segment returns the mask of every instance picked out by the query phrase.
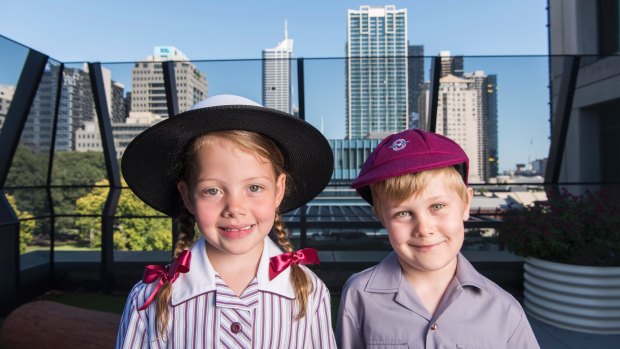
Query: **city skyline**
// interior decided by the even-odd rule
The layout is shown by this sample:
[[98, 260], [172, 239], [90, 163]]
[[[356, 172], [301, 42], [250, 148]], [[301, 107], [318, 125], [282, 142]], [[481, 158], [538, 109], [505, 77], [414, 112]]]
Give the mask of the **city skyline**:
[[[498, 85], [501, 91], [499, 100], [500, 170], [513, 169], [516, 163], [523, 163], [529, 158], [534, 159], [546, 157], [548, 149], [548, 92], [546, 88], [547, 61], [544, 57], [520, 58], [515, 60], [508, 57], [499, 58], [478, 56], [465, 58], [466, 71], [483, 70], [497, 74], [499, 78]], [[341, 58], [332, 60], [306, 59], [306, 119], [318, 128], [324, 130], [327, 138], [334, 139], [344, 138], [345, 117], [344, 113], [345, 89], [345, 61]], [[248, 62], [196, 62], [197, 67], [208, 74], [209, 88], [209, 95], [221, 93], [237, 93], [261, 102], [261, 72], [260, 59]], [[431, 6], [426, 2], [407, 3], [400, 1], [393, 1], [397, 8], [403, 6], [408, 9], [409, 31], [426, 18], [423, 14], [410, 10], [416, 6]], [[428, 80], [429, 57], [440, 53], [431, 47], [439, 45], [434, 42], [430, 44], [416, 39], [422, 37], [422, 32], [418, 35], [409, 35], [409, 45], [423, 45], [427, 56], [425, 60], [425, 80]], [[304, 50], [309, 44], [300, 40], [294, 33], [303, 27], [303, 22], [293, 22], [288, 15], [289, 35], [295, 37], [296, 49], [293, 58], [304, 56]], [[121, 64], [106, 64], [113, 72], [113, 79], [130, 87], [130, 70]], [[260, 42], [261, 49], [256, 51], [256, 55], [260, 55], [262, 48], [270, 47], [282, 37], [282, 19], [273, 24], [279, 30], [273, 35], [262, 35]], [[339, 25], [346, 28], [346, 14], [348, 9], [358, 9], [361, 4], [376, 4], [379, 2], [368, 2], [353, 4], [345, 1], [344, 12], [339, 13], [340, 21]], [[198, 44], [186, 47], [174, 42], [157, 42], [155, 46], [166, 44], [173, 44], [184, 52], [193, 60], [203, 59], [191, 54]], [[441, 50], [449, 50], [458, 55], [462, 53], [456, 46], [444, 40], [447, 44], [441, 46]], [[537, 127], [526, 127], [518, 125], [527, 122], [527, 118], [536, 118]], [[472, 5], [486, 4], [489, 12], [496, 6], [484, 1], [474, 1]], [[231, 52], [238, 46], [251, 46], [255, 42], [247, 41], [247, 45], [234, 45], [230, 43], [225, 47], [231, 47]], [[519, 94], [537, 102], [524, 104], [519, 98]], [[324, 38], [325, 47], [330, 47], [327, 39], [338, 39], [336, 35], [329, 35]], [[513, 132], [520, 136], [528, 134], [527, 140], [519, 140], [520, 137], [506, 136]], [[484, 40], [466, 40], [474, 47]], [[149, 47], [140, 54], [139, 62], [153, 47]], [[347, 35], [340, 40], [343, 53]], [[231, 74], [243, 74], [243, 78], [231, 78]], [[512, 79], [523, 80], [532, 80], [512, 83]], [[0, 34], [7, 35], [3, 30], [0, 22]], [[41, 51], [54, 57], [54, 52]], [[296, 70], [293, 65], [293, 76], [295, 80]], [[327, 23], [326, 27], [334, 27], [333, 23]], [[517, 145], [511, 145], [517, 141], [524, 143]], [[514, 41], [514, 47], [518, 47], [518, 41]], [[344, 53], [332, 56], [344, 57]], [[460, 5], [456, 4], [454, 10], [458, 10]], [[452, 16], [448, 12], [443, 18]], [[262, 32], [262, 28], [258, 28], [256, 32]], [[486, 47], [499, 47], [495, 44]], [[335, 16], [326, 12], [326, 16]], [[295, 99], [292, 105], [298, 105]], [[528, 145], [531, 150], [526, 153]], [[530, 51], [520, 53], [536, 53]], [[292, 84], [296, 88], [296, 80]], [[318, 57], [323, 55], [312, 55]]]

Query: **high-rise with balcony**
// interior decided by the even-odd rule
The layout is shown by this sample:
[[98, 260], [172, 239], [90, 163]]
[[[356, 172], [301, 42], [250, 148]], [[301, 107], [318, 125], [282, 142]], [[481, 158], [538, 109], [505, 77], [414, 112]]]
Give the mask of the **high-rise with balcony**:
[[289, 113], [293, 113], [292, 106], [291, 67], [290, 63], [292, 55], [293, 45], [293, 40], [288, 38], [288, 32], [286, 22], [285, 25], [284, 40], [279, 43], [275, 48], [270, 48], [262, 50], [262, 57], [263, 71], [262, 78], [263, 84], [262, 97], [264, 106]]
[[389, 134], [408, 128], [408, 73], [407, 58], [408, 50], [407, 27], [407, 10], [390, 5], [383, 7], [362, 6], [357, 10], [348, 10], [348, 29], [346, 51], [347, 62], [346, 67], [346, 139], [375, 138], [382, 138]]
[[207, 97], [207, 86], [206, 75], [190, 62], [186, 55], [173, 46], [155, 46], [153, 55], [147, 57], [145, 61], [135, 63], [132, 74], [131, 112], [150, 112], [167, 118], [168, 114], [162, 66], [162, 62], [169, 61], [175, 61], [175, 72], [177, 96], [179, 111], [186, 111], [193, 105]]
[[[440, 79], [439, 94], [437, 104], [436, 133], [448, 136], [459, 144], [465, 151], [469, 158], [469, 182], [478, 183], [486, 182], [491, 175], [498, 170], [492, 166], [497, 163], [497, 77], [493, 75], [487, 75], [482, 71], [476, 71], [472, 73], [463, 73], [462, 77], [449, 74]], [[420, 97], [420, 121], [422, 129], [430, 129], [427, 107], [429, 91], [427, 85]]]
[[451, 56], [450, 51], [440, 51], [439, 56], [440, 56], [441, 72], [441, 77], [444, 77], [450, 74], [458, 77], [462, 77], [464, 73], [464, 60], [463, 56]]

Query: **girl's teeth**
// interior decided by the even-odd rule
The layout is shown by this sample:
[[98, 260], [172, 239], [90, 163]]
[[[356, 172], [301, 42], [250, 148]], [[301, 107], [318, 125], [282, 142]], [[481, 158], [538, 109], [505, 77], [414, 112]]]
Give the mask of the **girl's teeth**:
[[225, 228], [225, 231], [232, 231], [230, 232], [236, 231], [245, 230], [250, 228], [250, 226], [245, 226], [247, 227], [237, 228]]

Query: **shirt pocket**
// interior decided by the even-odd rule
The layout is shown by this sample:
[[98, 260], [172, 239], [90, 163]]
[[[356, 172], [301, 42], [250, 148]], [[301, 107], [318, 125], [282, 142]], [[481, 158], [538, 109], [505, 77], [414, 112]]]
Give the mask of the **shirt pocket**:
[[389, 349], [404, 348], [408, 348], [408, 343], [406, 339], [391, 339], [389, 340], [366, 340], [366, 348], [373, 349]]
[[492, 348], [486, 345], [468, 344], [456, 344], [456, 349], [490, 349]]

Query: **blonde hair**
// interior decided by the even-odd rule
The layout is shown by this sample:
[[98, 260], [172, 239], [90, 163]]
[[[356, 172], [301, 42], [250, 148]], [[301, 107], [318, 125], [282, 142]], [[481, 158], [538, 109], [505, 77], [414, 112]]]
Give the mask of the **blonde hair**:
[[373, 208], [375, 212], [379, 212], [381, 202], [380, 198], [391, 201], [399, 204], [409, 197], [419, 195], [427, 186], [431, 178], [438, 176], [442, 177], [447, 188], [454, 190], [466, 204], [469, 200], [468, 189], [462, 178], [461, 174], [453, 167], [449, 166], [415, 173], [409, 173], [384, 180], [370, 185], [373, 202]]
[[[212, 136], [225, 137], [241, 150], [252, 153], [261, 158], [268, 159], [272, 165], [276, 179], [282, 174], [288, 176], [285, 170], [285, 159], [278, 146], [269, 138], [255, 132], [239, 130], [213, 131], [197, 138], [189, 146], [181, 165], [179, 180], [190, 184], [194, 176], [196, 168], [195, 160], [198, 153], [204, 148], [209, 146]], [[298, 306], [297, 321], [306, 315], [309, 294], [313, 289], [312, 281], [300, 266], [296, 264], [291, 264], [291, 280], [296, 296]], [[176, 259], [182, 251], [190, 248], [195, 239], [195, 218], [185, 207], [179, 217], [179, 238], [174, 250], [174, 256]], [[165, 283], [160, 290], [157, 299], [157, 315], [158, 329], [161, 335], [165, 336], [168, 323], [171, 294], [171, 283]], [[294, 252], [294, 247], [289, 239], [280, 215], [276, 212], [273, 229], [280, 247], [287, 252]], [[289, 181], [286, 181], [285, 194], [289, 188]]]

